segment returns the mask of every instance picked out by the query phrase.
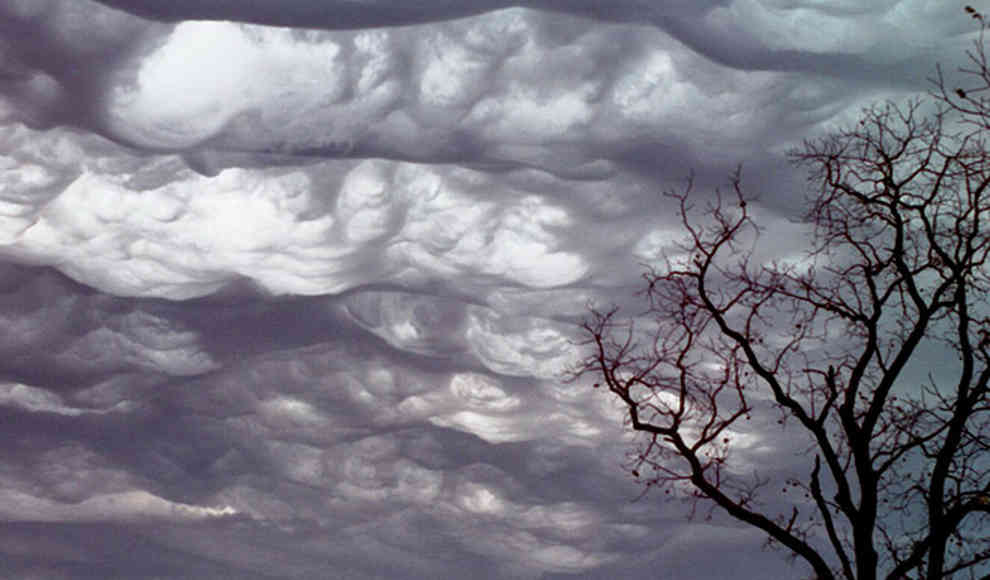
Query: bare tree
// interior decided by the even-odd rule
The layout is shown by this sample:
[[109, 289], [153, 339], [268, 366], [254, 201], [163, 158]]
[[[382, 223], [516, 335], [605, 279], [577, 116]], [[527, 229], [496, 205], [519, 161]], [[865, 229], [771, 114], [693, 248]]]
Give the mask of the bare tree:
[[[627, 409], [629, 423], [642, 437], [631, 472], [648, 487], [705, 504], [765, 533], [772, 542], [808, 564], [818, 579], [886, 580], [990, 577], [990, 263], [990, 154], [986, 141], [990, 128], [990, 75], [984, 50], [984, 17], [967, 6], [982, 28], [965, 75], [974, 85], [955, 90], [938, 71], [932, 103], [884, 104], [867, 109], [855, 126], [805, 144], [792, 158], [808, 169], [813, 190], [806, 219], [815, 231], [808, 254], [797, 260], [757, 264], [752, 246], [760, 231], [751, 216], [754, 205], [734, 174], [730, 187], [703, 208], [694, 208], [691, 187], [666, 194], [678, 203], [685, 240], [644, 275], [647, 313], [633, 321], [620, 320], [617, 309], [594, 310], [583, 326], [590, 354], [575, 376], [592, 375]], [[735, 440], [768, 414], [783, 426], [778, 436], [805, 443], [804, 470], [775, 478], [772, 468], [756, 473], [738, 461], [745, 451]], [[954, 354], [925, 376], [918, 359], [934, 351]]]

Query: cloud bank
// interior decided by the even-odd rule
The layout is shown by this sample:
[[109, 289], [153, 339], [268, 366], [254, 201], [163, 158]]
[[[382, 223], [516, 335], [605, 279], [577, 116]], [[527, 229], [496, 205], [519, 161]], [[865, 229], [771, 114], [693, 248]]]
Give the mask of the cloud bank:
[[[678, 240], [673, 210], [658, 194], [694, 173], [700, 197], [743, 161], [745, 185], [763, 196], [753, 207], [775, 242], [763, 257], [791, 259], [804, 238], [797, 216], [804, 182], [782, 159], [787, 147], [852, 119], [865, 102], [918, 93], [937, 61], [951, 71], [974, 36], [956, 7], [919, 2], [669, 2], [553, 0], [470, 2], [310, 1], [5, 0], [0, 5], [0, 429], [6, 444], [0, 452], [0, 571], [17, 578], [445, 578], [611, 578], [646, 573], [663, 578], [795, 575], [777, 553], [756, 551], [763, 539], [720, 520], [686, 523], [683, 504], [640, 494], [621, 466], [630, 443], [617, 408], [587, 384], [560, 379], [578, 355], [575, 327], [589, 303], [634, 304], [641, 268]], [[762, 423], [738, 438], [746, 464], [780, 471], [803, 466], [796, 446]]]

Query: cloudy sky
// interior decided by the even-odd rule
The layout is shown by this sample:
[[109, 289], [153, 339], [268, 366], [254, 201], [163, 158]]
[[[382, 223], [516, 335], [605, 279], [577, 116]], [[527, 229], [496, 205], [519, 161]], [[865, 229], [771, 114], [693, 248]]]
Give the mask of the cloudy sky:
[[[801, 246], [804, 178], [787, 165], [783, 154], [802, 140], [847, 122], [871, 101], [923, 93], [936, 63], [955, 70], [976, 29], [955, 2], [919, 0], [125, 0], [0, 0], [0, 440], [0, 576], [20, 579], [143, 578], [540, 579], [784, 577], [798, 575], [778, 553], [761, 551], [762, 537], [720, 519], [684, 521], [684, 505], [640, 493], [623, 466], [631, 444], [616, 406], [586, 380], [565, 384], [561, 374], [581, 353], [571, 344], [587, 303], [632, 303], [642, 266], [677, 239], [676, 216], [657, 192], [680, 185], [693, 170], [701, 199], [742, 162], [746, 189], [762, 198], [752, 207], [777, 258]], [[777, 430], [753, 433], [740, 453], [752, 465], [772, 470], [802, 461]]]

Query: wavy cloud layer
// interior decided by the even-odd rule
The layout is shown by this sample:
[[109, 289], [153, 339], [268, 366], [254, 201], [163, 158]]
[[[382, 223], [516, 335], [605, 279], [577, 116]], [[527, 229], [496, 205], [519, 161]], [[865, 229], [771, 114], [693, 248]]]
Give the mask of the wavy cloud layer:
[[[647, 573], [667, 578], [796, 575], [778, 555], [755, 550], [762, 540], [721, 520], [687, 523], [683, 504], [641, 499], [622, 466], [630, 441], [617, 408], [584, 381], [565, 383], [562, 377], [578, 356], [576, 325], [589, 303], [635, 305], [640, 269], [679, 241], [675, 214], [659, 191], [680, 187], [693, 168], [699, 197], [744, 161], [744, 184], [763, 198], [751, 206], [772, 239], [760, 259], [798, 259], [805, 229], [795, 222], [803, 181], [784, 162], [782, 152], [807, 137], [853, 119], [861, 103], [920, 92], [936, 61], [952, 71], [973, 34], [955, 7], [915, 1], [860, 2], [422, 1], [251, 0], [1, 0], [0, 7], [0, 353], [0, 573], [17, 578], [445, 578], [610, 578]], [[771, 471], [804, 468], [799, 442], [786, 439], [772, 422], [756, 420], [749, 432], [735, 434], [742, 465]]]

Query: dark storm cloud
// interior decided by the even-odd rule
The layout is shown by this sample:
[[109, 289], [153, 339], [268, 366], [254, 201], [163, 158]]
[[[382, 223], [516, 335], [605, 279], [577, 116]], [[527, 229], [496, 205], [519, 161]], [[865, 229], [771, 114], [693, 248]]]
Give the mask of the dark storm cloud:
[[[417, 24], [455, 19], [515, 7], [545, 10], [610, 22], [635, 22], [656, 26], [707, 57], [726, 66], [750, 70], [814, 70], [819, 73], [846, 77], [857, 75], [864, 81], [879, 74], [889, 73], [883, 84], [908, 82], [895, 73], [932, 63], [921, 59], [901, 63], [901, 71], [887, 70], [866, 58], [837, 48], [830, 53], [800, 48], [773, 47], [761, 30], [747, 29], [745, 19], [736, 20], [742, 13], [733, 14], [733, 3], [722, 0], [698, 2], [644, 2], [637, 0], [624, 0], [605, 3], [594, 0], [489, 0], [468, 1], [433, 0], [411, 4], [397, 4], [388, 0], [334, 1], [295, 0], [241, 2], [226, 0], [99, 0], [104, 4], [150, 19], [173, 22], [190, 19], [224, 20], [276, 26], [333, 29], [348, 29]], [[752, 3], [746, 8], [767, 13], [807, 10], [835, 19], [871, 19], [907, 4], [890, 0], [864, 5], [833, 6], [816, 3]]]
[[[781, 576], [795, 573], [757, 537], [721, 521], [684, 522], [686, 504], [645, 497], [622, 469], [630, 445], [618, 409], [585, 382], [565, 383], [559, 377], [576, 359], [575, 326], [590, 302], [635, 305], [639, 272], [679, 241], [673, 208], [657, 192], [681, 187], [693, 168], [699, 200], [742, 161], [746, 189], [762, 196], [750, 209], [770, 234], [757, 259], [798, 260], [807, 231], [797, 220], [804, 179], [782, 159], [787, 147], [855, 118], [860, 104], [921, 91], [935, 61], [953, 70], [973, 34], [955, 7], [919, 2], [609, 2], [542, 0], [519, 2], [172, 1], [0, 0], [0, 437], [0, 573], [17, 578], [446, 578], [560, 578]], [[742, 470], [804, 470], [801, 444], [762, 418], [734, 436]]]

